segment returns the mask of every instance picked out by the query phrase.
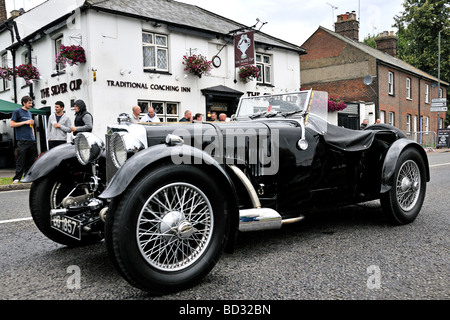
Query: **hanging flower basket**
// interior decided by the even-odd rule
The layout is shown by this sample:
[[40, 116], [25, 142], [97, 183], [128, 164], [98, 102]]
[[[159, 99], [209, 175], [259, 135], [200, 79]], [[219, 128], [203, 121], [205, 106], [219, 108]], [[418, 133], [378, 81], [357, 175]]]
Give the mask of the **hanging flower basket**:
[[195, 55], [195, 54], [190, 56], [184, 55], [183, 58], [183, 65], [185, 65], [185, 71], [189, 71], [191, 73], [198, 76], [201, 79], [201, 75], [208, 72], [212, 69], [211, 65], [211, 61], [208, 61], [207, 58], [201, 55]]
[[242, 81], [246, 83], [254, 79], [258, 78], [260, 70], [259, 69], [259, 68], [253, 65], [246, 65], [248, 66], [241, 67], [238, 72], [239, 78]]
[[61, 45], [60, 50], [60, 51], [57, 55], [55, 61], [56, 63], [65, 65], [68, 64], [71, 66], [86, 62], [85, 50], [80, 46], [70, 45], [72, 46], [67, 46]]
[[38, 72], [37, 68], [30, 64], [23, 64], [16, 67], [16, 77], [23, 77], [27, 84], [28, 84], [32, 83], [29, 81], [34, 80], [38, 80], [40, 77], [39, 70]]
[[14, 74], [14, 73], [12, 68], [4, 67], [0, 67], [0, 79], [2, 79], [10, 81], [12, 78]]
[[344, 110], [347, 106], [344, 102], [343, 100], [336, 96], [330, 96], [328, 102], [328, 111], [331, 112], [340, 111]]

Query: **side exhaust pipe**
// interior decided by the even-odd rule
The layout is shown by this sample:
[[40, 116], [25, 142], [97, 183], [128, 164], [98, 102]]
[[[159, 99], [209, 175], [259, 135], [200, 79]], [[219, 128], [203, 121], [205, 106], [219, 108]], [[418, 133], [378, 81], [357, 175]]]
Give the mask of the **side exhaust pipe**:
[[285, 224], [298, 222], [303, 220], [305, 216], [300, 216], [296, 218], [289, 219], [283, 220], [280, 214], [276, 211], [272, 209], [268, 208], [255, 208], [249, 209], [240, 210], [240, 216], [239, 231], [243, 232], [247, 232], [265, 230], [270, 230], [279, 229]]

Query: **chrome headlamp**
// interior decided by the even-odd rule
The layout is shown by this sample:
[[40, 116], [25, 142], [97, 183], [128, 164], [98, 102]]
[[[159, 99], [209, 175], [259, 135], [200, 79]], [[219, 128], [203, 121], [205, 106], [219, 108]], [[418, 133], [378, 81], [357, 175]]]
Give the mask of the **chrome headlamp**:
[[91, 133], [79, 133], [74, 140], [76, 153], [78, 160], [82, 165], [86, 165], [91, 162], [95, 161], [99, 159], [104, 148], [104, 144], [102, 140]]
[[115, 166], [119, 169], [126, 162], [129, 157], [136, 153], [145, 148], [144, 144], [138, 139], [133, 135], [127, 132], [114, 132], [109, 141], [109, 152], [112, 160]]

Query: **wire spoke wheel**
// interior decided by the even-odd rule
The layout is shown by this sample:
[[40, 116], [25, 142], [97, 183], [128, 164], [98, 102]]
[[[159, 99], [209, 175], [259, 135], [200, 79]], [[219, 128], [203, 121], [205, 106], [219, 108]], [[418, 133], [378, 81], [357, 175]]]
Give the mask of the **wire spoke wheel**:
[[211, 204], [205, 194], [193, 184], [178, 182], [160, 188], [151, 195], [143, 207], [138, 217], [136, 235], [140, 252], [146, 261], [153, 267], [163, 271], [177, 271], [185, 268], [196, 262], [203, 254], [211, 240], [214, 221]]
[[410, 211], [416, 204], [418, 200], [420, 191], [421, 183], [420, 172], [418, 166], [413, 160], [409, 160], [402, 164], [400, 168], [396, 183], [396, 187], [397, 199], [400, 207], [405, 211]]
[[407, 148], [398, 157], [391, 188], [388, 192], [381, 194], [380, 199], [383, 210], [390, 222], [396, 225], [402, 225], [410, 223], [414, 221], [421, 210], [425, 198], [427, 181], [426, 163], [426, 159], [420, 151], [414, 148]]

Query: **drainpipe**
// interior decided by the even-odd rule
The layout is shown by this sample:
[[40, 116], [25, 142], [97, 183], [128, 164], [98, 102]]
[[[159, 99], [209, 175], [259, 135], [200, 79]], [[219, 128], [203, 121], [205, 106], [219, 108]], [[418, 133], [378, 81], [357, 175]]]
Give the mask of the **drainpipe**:
[[[376, 95], [377, 95], [376, 99], [376, 103], [375, 114], [376, 118], [374, 119], [379, 119], [380, 117], [380, 105], [379, 92], [380, 88], [379, 73], [379, 62], [377, 59], [376, 63], [376, 67], [377, 83], [377, 90]], [[386, 119], [383, 120], [386, 121]]]
[[[15, 75], [16, 59], [16, 50], [13, 48], [9, 48], [7, 49], [11, 52], [13, 64], [13, 71], [14, 73], [12, 83], [13, 81], [14, 104], [15, 102], [17, 105], [17, 84]], [[7, 22], [6, 27], [10, 32], [11, 36], [11, 42], [13, 45], [14, 41], [14, 32], [13, 27], [10, 22]]]
[[[25, 45], [27, 46], [28, 54], [28, 64], [32, 65], [32, 48], [31, 44], [27, 41], [26, 42], [21, 39], [20, 36], [17, 25], [16, 21], [13, 20], [13, 24], [15, 33], [16, 35], [16, 39], [21, 45]], [[29, 86], [30, 90], [29, 94], [30, 96], [33, 100], [35, 99], [33, 91], [33, 85], [32, 82]]]
[[422, 126], [421, 109], [421, 78], [418, 78], [418, 107], [419, 125], [419, 144], [422, 144]]

